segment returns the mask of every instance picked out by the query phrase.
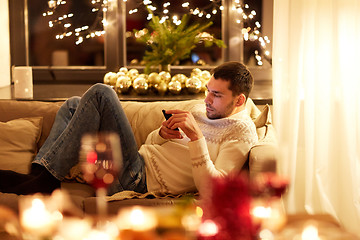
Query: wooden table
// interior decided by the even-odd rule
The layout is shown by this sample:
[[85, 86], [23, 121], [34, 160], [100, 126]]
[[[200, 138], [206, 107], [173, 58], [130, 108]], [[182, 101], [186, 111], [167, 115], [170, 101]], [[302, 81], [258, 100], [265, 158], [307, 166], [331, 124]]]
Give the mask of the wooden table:
[[318, 233], [321, 240], [331, 239], [332, 240], [360, 240], [360, 238], [348, 232], [339, 224], [337, 220], [330, 215], [326, 214], [321, 214], [311, 215], [303, 213], [305, 214], [295, 214], [287, 216], [287, 222], [285, 226], [276, 235], [275, 240], [302, 240], [301, 235], [305, 227], [310, 224], [314, 226], [318, 229]]

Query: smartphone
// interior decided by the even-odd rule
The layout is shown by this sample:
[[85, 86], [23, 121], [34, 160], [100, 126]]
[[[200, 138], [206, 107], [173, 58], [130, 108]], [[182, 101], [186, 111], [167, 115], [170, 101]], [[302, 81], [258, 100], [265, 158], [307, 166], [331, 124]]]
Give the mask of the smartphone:
[[[166, 120], [168, 120], [172, 115], [173, 114], [168, 114], [164, 111], [166, 110], [162, 110], [162, 112]], [[173, 130], [178, 130], [176, 131], [180, 130], [177, 128]]]

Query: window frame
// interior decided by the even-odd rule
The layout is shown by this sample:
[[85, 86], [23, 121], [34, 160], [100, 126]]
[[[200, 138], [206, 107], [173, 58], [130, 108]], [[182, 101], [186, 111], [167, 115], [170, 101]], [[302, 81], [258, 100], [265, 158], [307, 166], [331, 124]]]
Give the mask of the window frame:
[[[129, 67], [126, 63], [126, 40], [125, 36], [126, 12], [125, 2], [121, 0], [108, 1], [111, 5], [105, 15], [107, 22], [116, 22], [119, 24], [108, 24], [105, 28], [106, 32], [105, 36], [104, 53], [104, 66], [33, 66], [33, 75], [34, 83], [40, 82], [53, 83], [65, 82], [66, 83], [90, 83], [101, 82], [106, 72], [113, 71], [117, 71], [121, 66]], [[10, 30], [10, 38], [11, 66], [29, 66], [27, 7], [27, 0], [9, 0]], [[223, 0], [224, 9], [222, 12], [222, 39], [228, 48], [222, 48], [222, 55], [223, 61], [243, 61], [243, 46], [244, 41], [241, 32], [241, 26], [235, 24], [231, 24], [236, 17], [236, 12], [232, 10], [234, 0]], [[255, 79], [267, 80], [271, 80], [271, 68], [257, 67], [249, 67]], [[180, 73], [189, 74], [195, 66], [172, 66], [171, 69], [172, 74]], [[209, 66], [201, 67], [198, 68], [210, 70], [214, 66]], [[140, 66], [131, 66], [131, 68], [144, 69]]]

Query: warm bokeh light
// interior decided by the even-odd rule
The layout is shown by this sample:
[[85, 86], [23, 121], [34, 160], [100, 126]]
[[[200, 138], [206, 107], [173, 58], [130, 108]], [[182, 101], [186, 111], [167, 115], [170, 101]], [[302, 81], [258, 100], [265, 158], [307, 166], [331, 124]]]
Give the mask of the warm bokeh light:
[[301, 235], [301, 239], [304, 240], [318, 240], [320, 239], [318, 234], [318, 230], [316, 226], [312, 225], [309, 225], [305, 227]]
[[219, 229], [216, 223], [211, 220], [205, 220], [200, 226], [198, 232], [199, 230], [199, 235], [205, 237], [209, 237], [214, 236], [219, 233]]
[[134, 207], [126, 208], [121, 210], [118, 214], [117, 219], [118, 224], [120, 229], [128, 229], [136, 231], [146, 231], [155, 228], [157, 224], [157, 218], [155, 212], [152, 210], [147, 208], [136, 206]]

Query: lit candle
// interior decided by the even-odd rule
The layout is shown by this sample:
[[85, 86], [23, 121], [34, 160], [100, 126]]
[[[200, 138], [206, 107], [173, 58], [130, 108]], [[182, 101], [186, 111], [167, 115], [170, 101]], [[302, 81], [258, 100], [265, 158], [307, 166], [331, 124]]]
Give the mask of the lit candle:
[[312, 225], [309, 225], [305, 227], [301, 235], [301, 239], [304, 240], [318, 240], [320, 239], [318, 234], [318, 230], [316, 226]]
[[90, 233], [92, 229], [91, 228], [92, 222], [86, 219], [82, 219], [67, 217], [69, 218], [64, 218], [59, 227], [58, 231], [58, 235], [60, 239], [73, 240], [83, 239]]
[[253, 219], [255, 223], [260, 223], [262, 227], [268, 229], [272, 231], [277, 231], [284, 225], [286, 221], [286, 217], [282, 209], [281, 204], [279, 201], [273, 201], [267, 204], [259, 202], [261, 203], [259, 203], [253, 207], [251, 213], [253, 217]]
[[255, 218], [264, 219], [269, 218], [271, 215], [272, 209], [269, 207], [259, 206], [257, 206], [253, 208], [252, 213]]
[[41, 199], [37, 198], [29, 198], [26, 200], [30, 200], [30, 207], [23, 209], [21, 216], [21, 224], [25, 231], [33, 235], [42, 237], [46, 236], [50, 236], [55, 230], [56, 222], [62, 219], [62, 215], [59, 211], [49, 212], [46, 208], [44, 203]]
[[118, 214], [116, 219], [116, 223], [120, 231], [120, 239], [136, 239], [149, 240], [153, 240], [157, 239], [154, 229], [157, 225], [157, 217], [153, 209], [137, 206], [131, 207], [120, 210]]
[[127, 208], [120, 211], [117, 218], [118, 225], [120, 229], [128, 229], [136, 231], [147, 231], [152, 229], [156, 227], [157, 223], [157, 218], [155, 213], [150, 209], [148, 209], [136, 206], [136, 207]]

